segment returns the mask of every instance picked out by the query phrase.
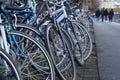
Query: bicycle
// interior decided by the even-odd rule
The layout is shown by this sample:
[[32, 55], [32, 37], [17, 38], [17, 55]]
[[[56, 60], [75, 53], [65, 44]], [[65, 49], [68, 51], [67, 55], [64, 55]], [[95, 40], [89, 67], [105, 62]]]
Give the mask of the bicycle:
[[[2, 33], [1, 37], [2, 41], [1, 40], [1, 45], [3, 45], [3, 48], [9, 53], [10, 53], [14, 60], [16, 60], [19, 70], [21, 71], [22, 79], [31, 79], [29, 78], [34, 79], [34, 78], [37, 79], [49, 79], [54, 80], [54, 70], [52, 62], [50, 57], [49, 56], [49, 55], [45, 48], [38, 42], [33, 38], [26, 34], [19, 31], [13, 30], [12, 24], [10, 18], [11, 20], [10, 16], [6, 15], [6, 13], [8, 14], [6, 10], [18, 10], [16, 9], [21, 10], [25, 8], [21, 7], [23, 8], [17, 7], [8, 7], [8, 9], [6, 4], [6, 8], [4, 8], [1, 9], [3, 13], [0, 14], [1, 28], [1, 35]], [[4, 4], [5, 3], [1, 4], [4, 5]], [[5, 11], [3, 10], [5, 9]], [[3, 18], [3, 22], [2, 20]]]
[[18, 68], [17, 67], [14, 60], [12, 58], [4, 49], [0, 48], [0, 80], [22, 80], [21, 77], [21, 75]]

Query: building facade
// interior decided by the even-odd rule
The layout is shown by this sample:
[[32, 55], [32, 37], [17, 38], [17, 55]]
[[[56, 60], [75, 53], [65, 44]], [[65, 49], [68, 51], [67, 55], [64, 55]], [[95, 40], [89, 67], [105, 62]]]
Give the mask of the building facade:
[[104, 8], [102, 7], [107, 8], [115, 8], [115, 1], [113, 0], [100, 0], [100, 8]]

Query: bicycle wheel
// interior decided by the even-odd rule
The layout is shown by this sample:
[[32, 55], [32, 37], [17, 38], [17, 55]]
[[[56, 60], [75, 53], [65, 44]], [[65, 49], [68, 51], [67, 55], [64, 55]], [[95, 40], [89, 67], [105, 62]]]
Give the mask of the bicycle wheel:
[[69, 33], [73, 40], [72, 40], [74, 44], [74, 48], [75, 46], [74, 50], [75, 60], [76, 60], [78, 64], [83, 65], [84, 64], [84, 60], [85, 60], [90, 56], [92, 48], [91, 43], [90, 35], [89, 34], [82, 25], [77, 22], [73, 20], [74, 21], [69, 22], [72, 24], [66, 24], [68, 23], [67, 21], [64, 25], [64, 28], [68, 28], [66, 29], [68, 33]]
[[[56, 29], [52, 23], [49, 23], [46, 30], [46, 43], [48, 51], [51, 55], [51, 57], [53, 61], [55, 67], [57, 71], [57, 72], [59, 75], [60, 80], [76, 80], [76, 71], [74, 62], [73, 55], [72, 56], [70, 48], [65, 37], [63, 36], [66, 36], [62, 34], [62, 37], [58, 30], [56, 30]], [[63, 37], [65, 38], [62, 38]]]
[[8, 34], [8, 38], [10, 45], [11, 48], [10, 49], [12, 50], [11, 54], [15, 54], [18, 56], [15, 59], [19, 68], [20, 69], [23, 80], [54, 80], [54, 76], [55, 76], [53, 64], [51, 59], [48, 53], [44, 47], [38, 42], [33, 38], [31, 37], [27, 34], [17, 31], [9, 31]]
[[[69, 34], [70, 35], [74, 45], [74, 51], [73, 55], [75, 56], [75, 62], [76, 60], [78, 64], [83, 65], [84, 63], [83, 50], [84, 52], [86, 45], [85, 47], [86, 42], [85, 35], [83, 32], [83, 31], [79, 26], [75, 24], [75, 21], [69, 21], [71, 22], [67, 22], [64, 24], [64, 28], [68, 28], [66, 30]], [[68, 23], [69, 23], [69, 24], [68, 25]]]
[[38, 41], [44, 46], [45, 46], [45, 41], [44, 43], [45, 39], [44, 41], [44, 36], [43, 32], [41, 32], [35, 28], [30, 26], [22, 25], [24, 24], [20, 24], [16, 26], [16, 30], [23, 32], [33, 37]]
[[13, 61], [11, 56], [4, 50], [1, 48], [0, 49], [0, 80], [22, 80], [21, 77], [21, 76], [17, 67], [16, 66], [15, 61]]
[[86, 40], [85, 47], [86, 45], [85, 50], [83, 50], [84, 60], [87, 60], [91, 54], [92, 52], [92, 40], [88, 31], [83, 25], [77, 22], [76, 24], [77, 26], [78, 24], [79, 28], [80, 26], [83, 31], [85, 35], [85, 42]]

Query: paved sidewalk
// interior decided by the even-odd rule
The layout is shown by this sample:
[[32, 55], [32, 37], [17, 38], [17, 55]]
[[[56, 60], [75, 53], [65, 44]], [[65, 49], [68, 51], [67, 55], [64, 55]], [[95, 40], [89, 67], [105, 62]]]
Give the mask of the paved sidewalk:
[[100, 80], [120, 80], [120, 24], [113, 22], [94, 22], [96, 23], [94, 27], [95, 35], [96, 44], [97, 48], [98, 62], [99, 72], [100, 76]]

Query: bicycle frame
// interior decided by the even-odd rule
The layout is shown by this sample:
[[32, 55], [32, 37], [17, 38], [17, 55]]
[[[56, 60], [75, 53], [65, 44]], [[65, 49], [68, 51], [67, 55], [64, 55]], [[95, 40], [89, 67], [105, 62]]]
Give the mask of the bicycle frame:
[[[4, 14], [1, 13], [0, 16], [0, 27], [1, 35], [0, 39], [1, 41], [0, 42], [1, 48], [5, 49], [6, 52], [9, 53], [9, 49], [10, 49], [7, 43], [6, 35], [5, 31], [5, 27], [3, 25], [2, 21], [3, 21], [2, 17], [6, 18], [5, 17]], [[7, 63], [4, 61], [5, 65], [7, 68], [8, 71], [9, 69]]]
[[[71, 20], [69, 20], [67, 15], [66, 9], [65, 10], [64, 1], [61, 2], [62, 5], [61, 5], [62, 7], [59, 9], [58, 10], [55, 10], [55, 7], [54, 7], [54, 12], [51, 15], [54, 17], [54, 24], [55, 24], [55, 26], [57, 26], [58, 30], [60, 32], [62, 39], [65, 40], [63, 39], [62, 32], [61, 32], [61, 29], [60, 29], [61, 27], [60, 27], [60, 24], [59, 24], [62, 20], [65, 19], [66, 23], [68, 23], [69, 21], [71, 27], [70, 27], [73, 32], [73, 34], [74, 34], [77, 41], [79, 41], [78, 37], [77, 36], [76, 32], [75, 31], [74, 27], [73, 27], [73, 24], [72, 24]], [[81, 48], [81, 43], [79, 42], [77, 44], [79, 44], [79, 47], [80, 47], [80, 54], [81, 54], [81, 58], [83, 63], [84, 63], [84, 57], [83, 57], [83, 53], [82, 50], [81, 50], [82, 48]], [[69, 31], [68, 31], [69, 35], [70, 35]], [[69, 28], [69, 27], [66, 27]], [[69, 30], [67, 29], [67, 30]], [[63, 41], [64, 42], [64, 41]]]
[[9, 53], [9, 48], [7, 42], [6, 36], [5, 27], [1, 24], [3, 24], [2, 21], [3, 20], [2, 18], [3, 16], [5, 18], [4, 14], [1, 13], [0, 16], [0, 25], [1, 37], [1, 47], [6, 50], [7, 53]]

